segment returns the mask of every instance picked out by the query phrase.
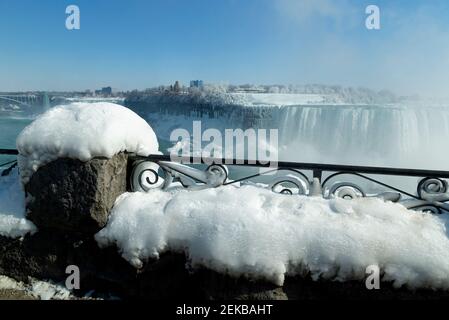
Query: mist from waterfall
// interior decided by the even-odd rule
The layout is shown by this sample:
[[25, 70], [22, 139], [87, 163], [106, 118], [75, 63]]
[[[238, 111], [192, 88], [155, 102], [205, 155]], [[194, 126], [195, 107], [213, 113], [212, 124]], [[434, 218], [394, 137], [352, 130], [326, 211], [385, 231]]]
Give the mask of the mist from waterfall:
[[311, 103], [282, 105], [266, 104], [240, 104], [219, 105], [211, 103], [194, 104], [190, 101], [179, 102], [147, 99], [139, 104], [129, 101], [125, 102], [138, 111], [154, 127], [160, 138], [168, 140], [171, 131], [177, 128], [183, 128], [191, 132], [193, 121], [201, 121], [203, 130], [214, 128], [224, 132], [224, 129], [248, 128], [261, 129], [278, 129], [279, 143], [279, 159], [286, 161], [357, 165], [449, 170], [447, 145], [449, 147], [449, 104], [414, 102], [380, 103]]
[[274, 120], [270, 125], [277, 125], [279, 132], [280, 158], [285, 160], [309, 162], [415, 168], [430, 169], [449, 169], [448, 155], [449, 139], [449, 107], [427, 107], [420, 105], [390, 105], [386, 106], [372, 105], [336, 105], [334, 106], [297, 106], [280, 108]]

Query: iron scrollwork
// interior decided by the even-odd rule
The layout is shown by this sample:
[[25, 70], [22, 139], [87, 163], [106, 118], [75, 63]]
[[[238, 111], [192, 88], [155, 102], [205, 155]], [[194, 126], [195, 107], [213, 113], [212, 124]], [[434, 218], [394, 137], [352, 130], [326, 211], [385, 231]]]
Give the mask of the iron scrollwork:
[[[217, 187], [247, 181], [274, 171], [288, 171], [284, 175], [277, 177], [270, 183], [264, 186], [275, 192], [287, 195], [318, 196], [329, 198], [337, 197], [349, 200], [362, 197], [373, 197], [380, 198], [386, 201], [399, 202], [409, 209], [427, 211], [438, 214], [449, 211], [449, 188], [447, 179], [449, 179], [449, 171], [443, 171], [371, 167], [340, 165], [309, 163], [278, 162], [276, 168], [265, 172], [229, 181], [227, 166], [214, 162], [204, 170], [197, 169], [178, 162], [173, 162], [168, 155], [151, 155], [147, 157], [139, 157], [132, 155], [134, 162], [130, 180], [131, 191], [141, 191], [146, 192], [155, 188], [167, 189], [177, 183], [183, 187], [195, 190]], [[415, 195], [375, 179], [365, 174], [420, 177]], [[387, 189], [388, 191], [375, 194], [368, 194], [360, 185], [348, 180], [330, 183], [331, 180], [342, 175], [350, 175], [364, 179]], [[233, 159], [218, 159], [220, 163], [229, 163], [239, 165], [249, 165], [259, 167], [265, 167], [261, 162], [245, 160], [240, 161]], [[12, 160], [1, 166], [12, 165], [2, 172], [2, 175], [7, 175], [17, 164], [17, 160]], [[18, 151], [13, 149], [0, 149], [0, 155], [18, 155]], [[331, 173], [322, 181], [322, 171]], [[312, 171], [312, 178], [308, 177], [303, 171]]]
[[[447, 181], [437, 178], [433, 178], [427, 177], [420, 180], [417, 187], [417, 195], [414, 195], [366, 176], [360, 174], [343, 172], [344, 173], [337, 173], [331, 176], [332, 177], [342, 174], [352, 174], [388, 188], [394, 190], [394, 192], [390, 191], [380, 193], [372, 195], [367, 195], [361, 187], [351, 182], [335, 182], [329, 189], [329, 196], [340, 197], [350, 199], [361, 197], [373, 197], [380, 198], [386, 201], [398, 202], [405, 206], [406, 208], [416, 210], [426, 211], [437, 214], [441, 214], [444, 211], [449, 211], [449, 204], [445, 203], [449, 200], [448, 185]], [[342, 194], [338, 194], [339, 190], [343, 190]], [[327, 183], [329, 179], [328, 177], [323, 184]], [[408, 196], [407, 198], [403, 198], [404, 195]]]
[[158, 188], [166, 189], [176, 183], [180, 183], [183, 187], [197, 190], [216, 187], [224, 184], [228, 177], [228, 170], [226, 166], [217, 164], [212, 164], [204, 171], [179, 163], [163, 161], [155, 162], [142, 160], [135, 163], [131, 174], [131, 187], [132, 191], [147, 191], [151, 189]]
[[[321, 183], [321, 176], [310, 178], [303, 172], [314, 168], [294, 168], [281, 166], [270, 171], [282, 172], [282, 175], [273, 178], [271, 182], [262, 185], [274, 192], [287, 195], [320, 196], [328, 199], [333, 198], [353, 199], [367, 197], [373, 197], [402, 204], [409, 209], [427, 211], [439, 214], [445, 211], [449, 211], [449, 189], [447, 180], [433, 177], [425, 177], [418, 182], [416, 194], [412, 194], [366, 175], [357, 172], [345, 171], [334, 171]], [[216, 164], [209, 165], [206, 169], [202, 170], [178, 162], [141, 159], [135, 161], [131, 176], [131, 190], [146, 192], [155, 188], [167, 189], [172, 186], [176, 185], [193, 190], [198, 190], [239, 183], [248, 183], [253, 178], [265, 175], [267, 173], [260, 173], [235, 180], [228, 179], [229, 172], [226, 165]], [[348, 179], [341, 181], [336, 178], [343, 175], [351, 175], [381, 186], [389, 190], [375, 194], [370, 194], [360, 185]], [[320, 173], [327, 170], [320, 169]], [[375, 172], [369, 172], [376, 174], [384, 174]], [[332, 172], [333, 167], [327, 171]], [[394, 172], [388, 174], [395, 175]]]

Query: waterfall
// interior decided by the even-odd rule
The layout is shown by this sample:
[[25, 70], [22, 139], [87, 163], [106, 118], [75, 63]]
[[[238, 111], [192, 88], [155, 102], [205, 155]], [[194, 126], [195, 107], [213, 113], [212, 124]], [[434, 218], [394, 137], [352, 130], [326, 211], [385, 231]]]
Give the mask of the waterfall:
[[50, 108], [50, 102], [49, 97], [46, 91], [43, 95], [43, 110], [46, 111]]
[[439, 105], [430, 105], [404, 102], [392, 104], [311, 104], [295, 105], [263, 104], [259, 105], [235, 104], [222, 105], [215, 103], [195, 103], [189, 100], [177, 101], [171, 96], [169, 101], [159, 99], [155, 102], [151, 100], [125, 101], [125, 105], [133, 107], [154, 126], [159, 137], [167, 140], [171, 130], [178, 128], [192, 129], [192, 120], [201, 120], [203, 129], [214, 128], [221, 130], [238, 128], [245, 129], [250, 128], [279, 129], [279, 160], [374, 166], [405, 167], [412, 168], [449, 170], [448, 152], [449, 140], [449, 106]]
[[277, 126], [279, 130], [279, 144], [281, 148], [280, 157], [287, 160], [345, 164], [368, 165], [438, 169], [449, 169], [447, 145], [449, 147], [449, 108], [444, 107], [394, 106], [348, 106], [289, 106], [278, 109], [277, 114], [273, 119], [272, 126]]

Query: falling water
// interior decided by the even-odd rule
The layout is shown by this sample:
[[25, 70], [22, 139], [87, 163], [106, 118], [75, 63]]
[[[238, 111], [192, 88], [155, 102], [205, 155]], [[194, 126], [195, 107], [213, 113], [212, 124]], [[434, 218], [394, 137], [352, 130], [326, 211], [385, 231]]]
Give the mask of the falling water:
[[278, 127], [279, 131], [280, 156], [289, 160], [349, 164], [440, 169], [449, 169], [448, 157], [449, 153], [449, 107], [392, 106], [301, 106], [280, 108], [270, 124]]
[[160, 137], [167, 139], [172, 129], [177, 128], [191, 129], [193, 120], [202, 120], [203, 129], [216, 128], [220, 130], [240, 128], [262, 128], [279, 130], [279, 159], [288, 161], [345, 164], [449, 170], [448, 152], [449, 142], [449, 105], [427, 106], [422, 104], [412, 103], [357, 105], [353, 104], [327, 105], [289, 105], [283, 106], [275, 105], [229, 105], [223, 106], [207, 105], [144, 103], [138, 110], [153, 126]]

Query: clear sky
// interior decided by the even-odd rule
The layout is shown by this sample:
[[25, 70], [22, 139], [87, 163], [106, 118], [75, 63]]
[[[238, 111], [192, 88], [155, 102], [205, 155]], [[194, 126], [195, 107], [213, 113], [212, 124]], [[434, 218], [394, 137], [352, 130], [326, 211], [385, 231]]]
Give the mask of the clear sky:
[[[449, 88], [449, 0], [197, 0], [0, 0], [0, 91], [17, 90], [77, 90], [92, 89], [108, 85], [118, 89], [146, 88], [179, 80], [185, 84], [192, 79], [202, 79], [207, 82], [235, 83], [292, 84], [318, 83], [369, 87], [375, 89], [390, 89], [399, 93], [425, 93], [445, 95]], [[65, 8], [71, 4], [79, 5], [81, 13], [81, 30], [68, 31], [65, 27]], [[365, 9], [368, 4], [379, 5], [381, 12], [381, 30], [367, 30], [365, 26]]]

